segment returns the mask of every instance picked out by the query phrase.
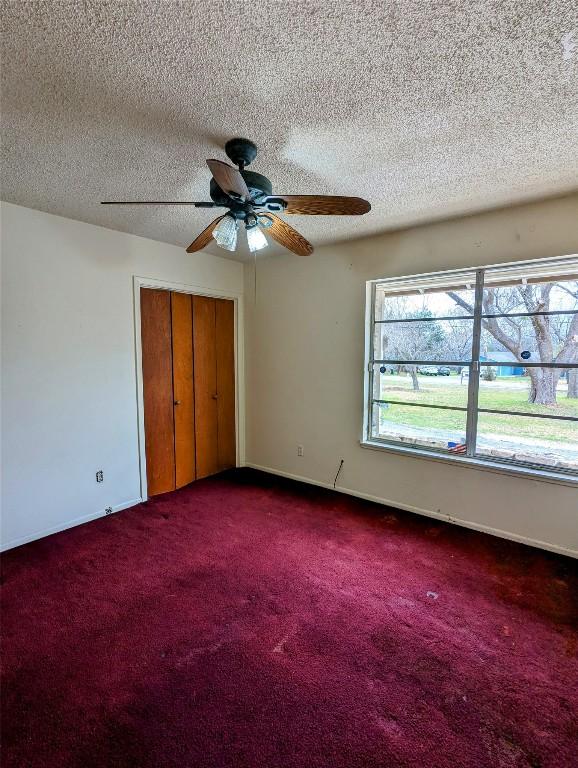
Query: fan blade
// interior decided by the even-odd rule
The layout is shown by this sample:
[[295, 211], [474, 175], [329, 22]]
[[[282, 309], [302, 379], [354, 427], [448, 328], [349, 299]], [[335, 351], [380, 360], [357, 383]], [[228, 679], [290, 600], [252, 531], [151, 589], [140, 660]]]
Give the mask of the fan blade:
[[270, 234], [275, 240], [286, 248], [300, 256], [305, 256], [310, 255], [313, 251], [313, 246], [299, 233], [289, 225], [285, 221], [271, 213], [266, 213], [261, 215], [268, 218], [273, 222], [271, 226], [263, 229], [265, 234]]
[[216, 203], [212, 202], [174, 201], [101, 201], [101, 205], [188, 205], [201, 208], [208, 208], [219, 207]]
[[209, 158], [206, 162], [217, 184], [226, 194], [240, 197], [244, 200], [250, 200], [250, 194], [246, 184], [240, 172], [235, 168], [221, 161]]
[[198, 236], [189, 246], [186, 250], [187, 253], [192, 253], [201, 250], [208, 245], [211, 240], [213, 230], [224, 217], [223, 215], [215, 219], [206, 229], [201, 232]]
[[371, 208], [370, 202], [358, 197], [334, 196], [302, 195], [274, 195], [286, 202], [287, 206], [283, 213], [290, 214], [317, 215], [361, 215], [367, 213]]

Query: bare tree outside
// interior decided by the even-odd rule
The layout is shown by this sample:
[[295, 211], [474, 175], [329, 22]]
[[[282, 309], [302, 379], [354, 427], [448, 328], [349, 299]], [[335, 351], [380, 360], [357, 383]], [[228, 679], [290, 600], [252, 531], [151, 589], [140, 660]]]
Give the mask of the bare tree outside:
[[[379, 341], [380, 349], [380, 355], [383, 359], [402, 360], [430, 360], [443, 359], [443, 347], [446, 335], [439, 323], [432, 319], [432, 312], [425, 307], [417, 311], [408, 308], [406, 298], [402, 296], [390, 299], [382, 305], [382, 319], [400, 321], [393, 324], [384, 323], [380, 327]], [[417, 366], [408, 364], [402, 367], [410, 374], [414, 390], [419, 391], [420, 387]], [[411, 322], [402, 322], [408, 318], [412, 318]], [[416, 318], [426, 322], [415, 322]]]
[[[527, 353], [534, 362], [550, 363], [578, 363], [578, 280], [566, 282], [484, 288], [483, 301], [484, 315], [506, 314], [505, 317], [482, 317], [482, 328], [523, 367], [526, 360], [521, 353]], [[556, 392], [562, 369], [545, 367], [527, 367], [530, 384], [528, 402], [543, 405], [556, 405]], [[544, 313], [558, 310], [564, 295], [571, 300], [562, 305], [576, 312], [572, 315], [555, 315], [539, 314], [528, 317], [512, 317], [507, 315], [515, 311], [523, 312]], [[568, 398], [578, 397], [578, 384], [576, 371], [570, 371], [568, 377]], [[448, 290], [447, 294], [456, 304], [469, 312], [473, 312], [473, 306], [456, 292]]]

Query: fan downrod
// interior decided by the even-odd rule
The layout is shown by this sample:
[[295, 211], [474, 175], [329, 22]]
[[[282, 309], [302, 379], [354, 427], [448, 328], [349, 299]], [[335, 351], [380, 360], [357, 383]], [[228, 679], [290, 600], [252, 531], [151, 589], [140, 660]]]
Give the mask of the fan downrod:
[[254, 160], [257, 154], [257, 146], [251, 141], [245, 138], [237, 137], [228, 141], [225, 145], [225, 152], [231, 161], [242, 170]]

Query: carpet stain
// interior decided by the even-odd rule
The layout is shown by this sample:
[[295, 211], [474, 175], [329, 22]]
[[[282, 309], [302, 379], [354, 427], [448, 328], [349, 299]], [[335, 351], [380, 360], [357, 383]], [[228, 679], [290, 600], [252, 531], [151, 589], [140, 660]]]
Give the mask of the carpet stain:
[[204, 646], [193, 648], [184, 656], [179, 659], [176, 663], [177, 666], [187, 664], [190, 660], [202, 655], [215, 653], [217, 651], [224, 645], [224, 641], [219, 641], [219, 642]]
[[396, 718], [392, 716], [385, 716], [377, 715], [374, 719], [379, 730], [388, 737], [400, 738], [402, 734], [402, 730], [399, 725]]
[[281, 653], [285, 652], [287, 642], [294, 637], [297, 633], [299, 627], [294, 627], [284, 635], [281, 639], [275, 646], [272, 651], [274, 653]]
[[577, 658], [578, 646], [578, 635], [573, 635], [568, 637], [566, 641], [566, 645], [565, 652], [568, 657], [573, 658]]

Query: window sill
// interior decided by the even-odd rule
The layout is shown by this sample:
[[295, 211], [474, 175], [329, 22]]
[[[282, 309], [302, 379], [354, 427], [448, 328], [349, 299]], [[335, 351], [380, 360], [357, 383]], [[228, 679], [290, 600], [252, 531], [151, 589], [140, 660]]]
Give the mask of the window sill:
[[527, 467], [504, 464], [478, 458], [459, 456], [449, 456], [444, 453], [417, 448], [410, 448], [374, 440], [360, 440], [360, 446], [365, 449], [381, 451], [399, 454], [423, 460], [437, 461], [456, 466], [464, 466], [475, 469], [513, 476], [526, 478], [539, 481], [565, 485], [578, 488], [578, 476], [544, 470], [538, 470]]

